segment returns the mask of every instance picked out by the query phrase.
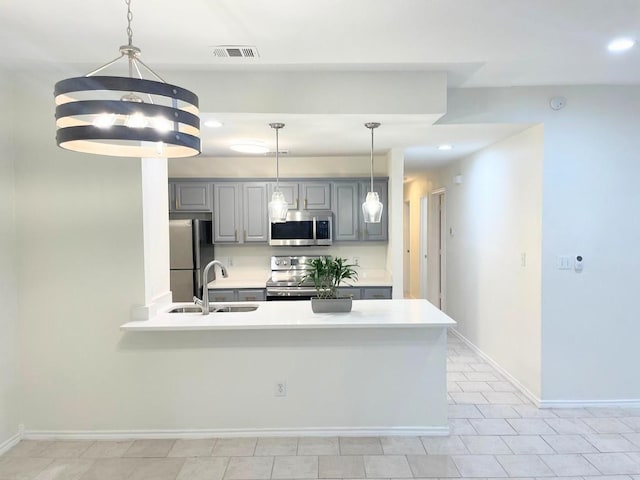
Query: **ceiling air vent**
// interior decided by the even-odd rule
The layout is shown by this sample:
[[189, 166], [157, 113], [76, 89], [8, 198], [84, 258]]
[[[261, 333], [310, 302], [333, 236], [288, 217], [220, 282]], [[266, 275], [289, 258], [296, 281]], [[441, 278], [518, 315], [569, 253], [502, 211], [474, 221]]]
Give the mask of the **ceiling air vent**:
[[256, 58], [260, 56], [256, 46], [229, 45], [214, 46], [214, 56], [222, 58]]

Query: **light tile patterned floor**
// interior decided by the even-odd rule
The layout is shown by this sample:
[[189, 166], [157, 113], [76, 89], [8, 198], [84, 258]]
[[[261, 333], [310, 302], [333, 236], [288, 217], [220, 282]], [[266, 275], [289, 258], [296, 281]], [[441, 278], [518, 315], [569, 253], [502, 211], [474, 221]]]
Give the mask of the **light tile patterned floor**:
[[640, 409], [537, 409], [510, 383], [458, 339], [449, 338], [448, 372], [449, 410], [452, 434], [448, 437], [290, 438], [258, 438], [183, 440], [92, 441], [22, 441], [0, 459], [0, 480], [261, 480], [330, 479], [483, 478], [517, 478], [546, 479], [561, 477], [565, 480], [640, 480]]

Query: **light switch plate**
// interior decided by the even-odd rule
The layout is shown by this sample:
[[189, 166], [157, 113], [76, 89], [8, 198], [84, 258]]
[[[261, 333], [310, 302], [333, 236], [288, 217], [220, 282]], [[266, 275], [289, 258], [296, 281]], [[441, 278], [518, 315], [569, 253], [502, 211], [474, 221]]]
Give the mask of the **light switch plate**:
[[572, 257], [568, 255], [558, 255], [556, 258], [556, 263], [557, 269], [564, 270], [571, 270], [573, 266], [572, 263]]

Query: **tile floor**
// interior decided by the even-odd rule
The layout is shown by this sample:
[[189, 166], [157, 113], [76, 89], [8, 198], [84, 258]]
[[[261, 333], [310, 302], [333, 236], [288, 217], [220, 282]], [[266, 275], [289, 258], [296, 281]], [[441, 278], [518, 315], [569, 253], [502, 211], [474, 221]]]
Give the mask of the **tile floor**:
[[449, 437], [302, 438], [255, 438], [184, 440], [90, 441], [23, 441], [0, 458], [0, 480], [281, 480], [306, 479], [505, 478], [546, 478], [561, 477], [567, 480], [640, 480], [640, 409], [584, 409], [538, 410], [502, 376], [454, 336], [449, 341], [448, 378], [450, 424], [452, 432]]

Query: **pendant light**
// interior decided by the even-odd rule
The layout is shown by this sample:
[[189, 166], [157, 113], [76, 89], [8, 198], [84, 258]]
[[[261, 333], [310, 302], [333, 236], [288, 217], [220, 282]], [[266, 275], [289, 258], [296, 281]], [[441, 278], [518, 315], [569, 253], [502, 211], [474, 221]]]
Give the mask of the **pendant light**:
[[365, 127], [371, 130], [371, 165], [370, 169], [371, 177], [371, 190], [367, 193], [365, 202], [362, 205], [363, 218], [365, 223], [380, 223], [381, 221], [383, 209], [383, 204], [380, 202], [378, 193], [373, 191], [373, 161], [374, 139], [374, 129], [379, 127], [381, 123], [371, 122], [365, 123]]
[[279, 189], [279, 138], [278, 134], [279, 130], [285, 126], [283, 123], [269, 123], [270, 127], [274, 129], [276, 133], [276, 186], [268, 206], [269, 218], [271, 223], [282, 223], [286, 221], [288, 206], [285, 198], [283, 194]]
[[[175, 158], [193, 156], [200, 153], [200, 124], [197, 95], [186, 89], [167, 83], [139, 58], [141, 51], [133, 43], [131, 0], [125, 0], [127, 7], [127, 26], [128, 44], [120, 47], [120, 56], [84, 76], [66, 79], [56, 83], [54, 91], [56, 110], [57, 144], [64, 149], [86, 153], [123, 157], [160, 157]], [[95, 76], [124, 58], [128, 60], [128, 76]], [[152, 75], [154, 80], [142, 79], [142, 70]]]

